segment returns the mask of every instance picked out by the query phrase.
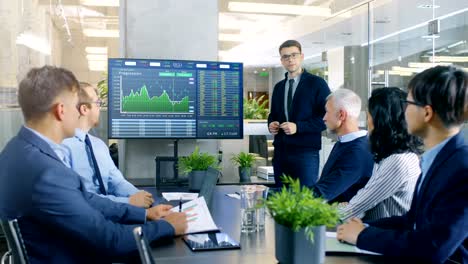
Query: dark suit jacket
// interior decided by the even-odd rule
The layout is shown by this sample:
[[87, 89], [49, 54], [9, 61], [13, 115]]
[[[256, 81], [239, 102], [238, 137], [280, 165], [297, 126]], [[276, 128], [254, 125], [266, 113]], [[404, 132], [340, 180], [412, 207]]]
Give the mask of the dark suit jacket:
[[411, 207], [408, 213], [402, 216], [386, 218], [369, 223], [371, 225], [363, 230], [358, 237], [357, 247], [393, 256], [413, 257], [425, 262], [442, 263], [453, 260], [459, 263], [468, 263], [468, 147], [463, 141], [462, 135], [458, 134], [451, 139], [437, 155], [424, 180], [418, 193], [415, 191]]
[[349, 202], [360, 189], [363, 188], [371, 177], [374, 163], [372, 154], [370, 150], [367, 136], [363, 136], [348, 142], [336, 142], [323, 168], [320, 179], [316, 184], [313, 189], [315, 195], [325, 198], [329, 203], [340, 202]]
[[174, 236], [174, 228], [166, 221], [149, 222], [145, 224], [145, 210], [129, 205], [115, 202], [84, 191], [78, 174], [64, 165], [46, 142], [29, 130], [23, 127], [18, 134], [9, 142], [0, 155], [0, 217], [8, 219], [17, 218], [31, 263], [105, 263], [133, 253], [137, 248], [132, 233], [133, 228], [138, 225], [143, 226], [145, 234], [151, 242], [164, 236]]
[[[309, 73], [304, 70], [301, 76], [293, 98], [292, 107], [292, 113], [289, 113], [289, 121], [297, 124], [297, 130], [296, 134], [287, 136], [281, 129], [274, 139], [274, 146], [282, 143], [289, 146], [297, 147], [312, 148], [315, 150], [321, 150], [321, 133], [326, 127], [323, 121], [323, 117], [325, 113], [325, 109], [326, 97], [330, 94], [330, 90], [326, 82], [321, 78]], [[271, 101], [271, 108], [268, 120], [268, 124], [277, 120], [280, 124], [286, 121], [284, 102], [285, 85], [287, 78], [287, 73], [286, 78], [275, 85]]]

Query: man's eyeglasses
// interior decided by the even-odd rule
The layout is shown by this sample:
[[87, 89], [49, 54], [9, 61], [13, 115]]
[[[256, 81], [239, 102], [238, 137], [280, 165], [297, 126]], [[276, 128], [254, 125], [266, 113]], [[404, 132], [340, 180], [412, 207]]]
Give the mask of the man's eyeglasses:
[[293, 53], [291, 54], [285, 54], [281, 56], [281, 60], [286, 61], [290, 59], [294, 59], [299, 58], [299, 55], [300, 57], [301, 53]]
[[105, 104], [104, 103], [101, 99], [99, 99], [93, 102], [80, 102], [79, 105], [87, 104], [89, 105], [94, 104], [99, 107], [101, 107]]
[[424, 107], [426, 104], [421, 103], [413, 101], [403, 99], [400, 101], [404, 104], [405, 108], [408, 104], [416, 105], [417, 106]]

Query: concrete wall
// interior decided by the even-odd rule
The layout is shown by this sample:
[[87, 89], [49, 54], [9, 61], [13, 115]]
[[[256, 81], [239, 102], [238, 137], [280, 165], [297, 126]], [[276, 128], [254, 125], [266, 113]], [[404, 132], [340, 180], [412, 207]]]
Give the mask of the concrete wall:
[[[149, 0], [127, 1], [121, 0], [120, 11], [121, 24], [120, 29], [120, 56], [131, 58], [152, 58], [190, 60], [217, 60], [218, 52], [218, 10], [217, 1], [207, 0], [189, 0], [179, 1]], [[173, 140], [131, 140], [119, 140], [119, 152], [121, 168], [125, 176], [129, 178], [138, 178], [153, 179], [155, 175], [155, 156], [172, 156], [173, 150]], [[223, 150], [223, 177], [233, 178], [238, 176], [229, 161], [231, 155], [245, 148], [241, 140], [180, 140], [179, 145], [179, 156], [186, 155], [193, 151], [196, 145], [200, 146], [201, 151], [217, 154], [219, 150]], [[172, 175], [170, 168], [161, 173]]]

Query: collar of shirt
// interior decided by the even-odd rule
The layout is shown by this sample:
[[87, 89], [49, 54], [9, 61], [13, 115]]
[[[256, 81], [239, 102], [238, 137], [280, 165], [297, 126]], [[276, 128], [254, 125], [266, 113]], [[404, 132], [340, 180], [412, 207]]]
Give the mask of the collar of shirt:
[[436, 156], [446, 144], [452, 137], [449, 137], [432, 148], [426, 151], [421, 157], [421, 163], [422, 177], [425, 177]]
[[62, 145], [54, 142], [37, 131], [33, 129], [28, 127], [25, 125], [24, 127], [32, 132], [47, 143], [55, 153], [60, 160], [68, 167], [71, 167], [70, 162], [68, 158], [69, 154], [68, 149]]
[[338, 137], [339, 141], [342, 143], [344, 143], [352, 141], [360, 137], [367, 136], [367, 131], [365, 130], [360, 130], [358, 131], [349, 133]]
[[76, 129], [75, 130], [75, 137], [78, 138], [81, 142], [85, 142], [85, 138], [87, 134], [87, 133], [82, 130], [78, 128]]

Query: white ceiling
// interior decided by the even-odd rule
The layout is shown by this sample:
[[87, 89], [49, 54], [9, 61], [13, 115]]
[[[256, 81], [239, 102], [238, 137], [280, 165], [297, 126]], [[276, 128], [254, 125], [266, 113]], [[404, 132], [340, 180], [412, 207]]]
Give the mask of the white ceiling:
[[[273, 14], [258, 14], [234, 12], [230, 12], [228, 8], [229, 0], [219, 0], [219, 29], [220, 37], [238, 37], [227, 41], [219, 41], [220, 60], [241, 61], [247, 66], [275, 66], [279, 65], [278, 47], [285, 39], [298, 39], [303, 45], [303, 51], [306, 58], [313, 58], [319, 61], [321, 52], [340, 47], [351, 46], [360, 46], [371, 40], [376, 40], [421, 23], [421, 27], [377, 41], [374, 46], [374, 63], [384, 62], [389, 58], [394, 58], [398, 56], [405, 56], [431, 48], [432, 43], [421, 38], [427, 32], [427, 26], [423, 24], [433, 18], [432, 9], [423, 9], [417, 7], [423, 4], [431, 4], [432, 0], [308, 0], [256, 0], [255, 3], [265, 3], [316, 6], [330, 8], [333, 14], [340, 14], [329, 18], [319, 17]], [[54, 22], [59, 27], [64, 27], [64, 33], [69, 34], [63, 24], [68, 24], [71, 40], [81, 38], [84, 42], [89, 38], [83, 38], [82, 32], [83, 28], [108, 29], [118, 29], [118, 7], [92, 7], [80, 6], [80, 0], [54, 0], [63, 5], [55, 5]], [[435, 4], [441, 6], [435, 10], [434, 18], [457, 12], [464, 13], [445, 18], [441, 23], [442, 32], [466, 27], [468, 23], [468, 0], [437, 0]], [[442, 34], [440, 39], [435, 41], [439, 44], [448, 45], [454, 41], [461, 40], [458, 35], [456, 39]], [[368, 29], [369, 11], [370, 15], [370, 35]], [[50, 5], [50, 0], [39, 0]], [[238, 2], [252, 2], [245, 0], [234, 0]], [[350, 12], [340, 13], [347, 10]]]

